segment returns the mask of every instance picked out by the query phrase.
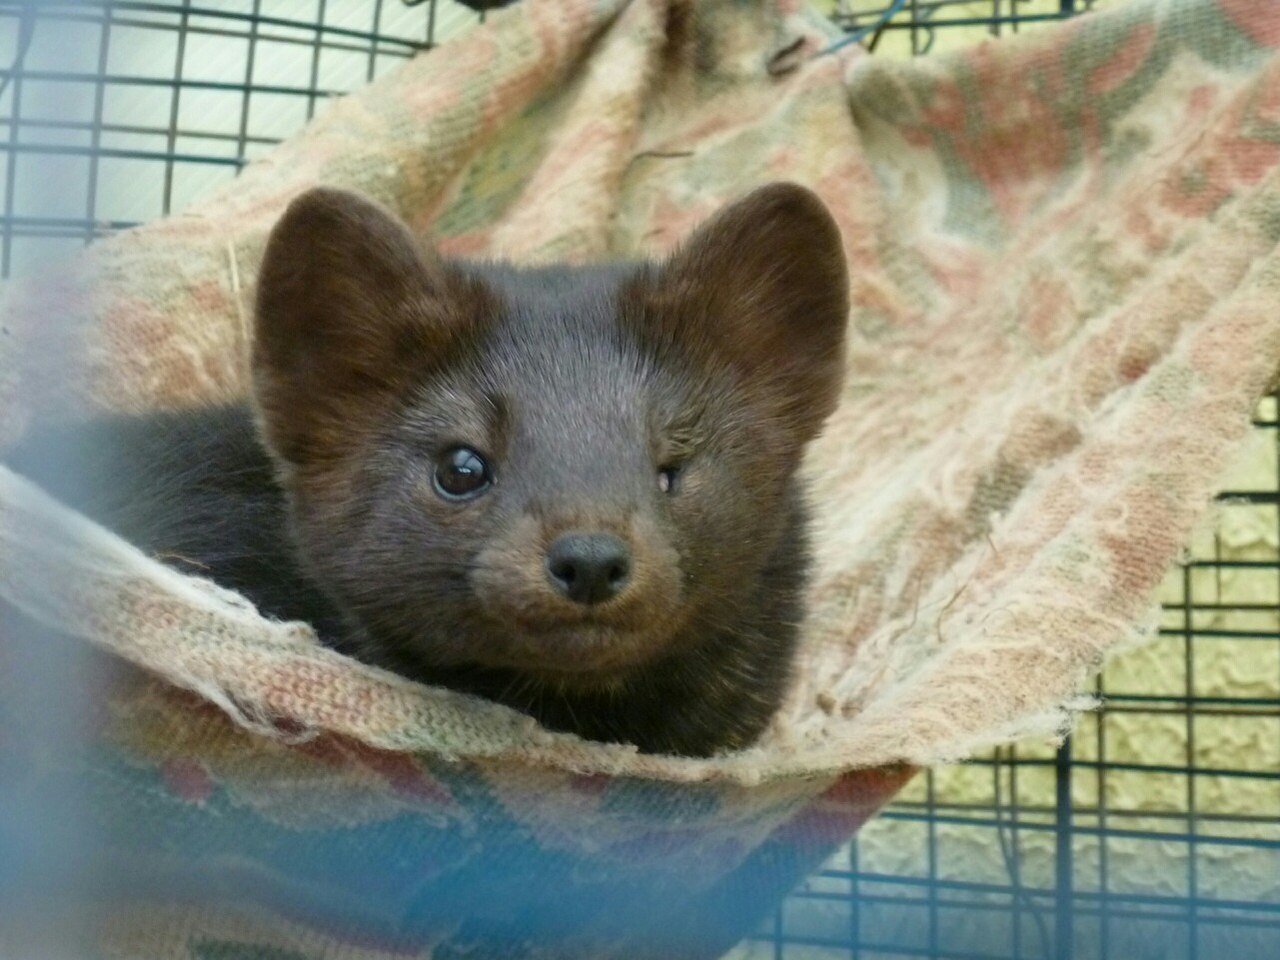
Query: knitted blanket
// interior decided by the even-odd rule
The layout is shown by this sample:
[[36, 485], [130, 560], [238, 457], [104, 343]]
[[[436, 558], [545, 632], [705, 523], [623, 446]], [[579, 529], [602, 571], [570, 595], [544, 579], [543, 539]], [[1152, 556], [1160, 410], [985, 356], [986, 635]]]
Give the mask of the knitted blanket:
[[[816, 507], [816, 561], [798, 683], [759, 746], [711, 761], [655, 757], [547, 732], [512, 711], [366, 668], [320, 646], [306, 625], [270, 622], [217, 585], [179, 574], [67, 510], [0, 467], [0, 595], [15, 611], [0, 661], [30, 634], [76, 637], [141, 670], [112, 669], [87, 762], [118, 803], [102, 829], [118, 850], [140, 851], [143, 832], [170, 857], [158, 873], [216, 887], [221, 913], [199, 896], [157, 907], [149, 886], [106, 923], [113, 951], [188, 956], [221, 936], [331, 955], [354, 947], [448, 953], [441, 944], [501, 943], [504, 957], [550, 942], [596, 954], [675, 956], [694, 914], [749, 900], [742, 876], [789, 878], [846, 835], [918, 767], [1030, 735], [1062, 736], [1105, 655], [1151, 631], [1154, 588], [1204, 514], [1280, 354], [1280, 13], [1271, 0], [1135, 0], [1054, 28], [939, 59], [884, 63], [852, 47], [822, 54], [834, 31], [792, 0], [527, 0], [327, 109], [302, 132], [192, 210], [107, 239], [48, 276], [7, 286], [0, 312], [0, 438], [18, 436], [32, 415], [196, 404], [244, 391], [251, 291], [266, 232], [291, 197], [316, 183], [358, 188], [390, 206], [456, 254], [567, 261], [665, 251], [721, 203], [769, 179], [795, 179], [821, 194], [841, 225], [854, 281], [846, 397], [806, 464]], [[222, 873], [192, 851], [219, 851]]]

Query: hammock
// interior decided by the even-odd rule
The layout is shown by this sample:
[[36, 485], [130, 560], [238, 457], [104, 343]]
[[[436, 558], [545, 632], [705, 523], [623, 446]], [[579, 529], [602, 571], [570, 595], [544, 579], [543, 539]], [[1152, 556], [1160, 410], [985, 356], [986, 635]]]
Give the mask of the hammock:
[[94, 800], [99, 838], [116, 866], [94, 941], [102, 956], [203, 957], [209, 944], [240, 944], [247, 956], [287, 956], [715, 956], [921, 768], [1025, 737], [1060, 738], [1090, 701], [1081, 691], [1110, 651], [1151, 634], [1156, 586], [1204, 514], [1280, 358], [1280, 13], [1269, 0], [1134, 0], [1060, 26], [946, 57], [908, 62], [877, 61], [851, 45], [823, 55], [837, 32], [791, 0], [528, 0], [330, 107], [308, 127], [194, 209], [104, 240], [48, 276], [8, 284], [0, 312], [0, 440], [17, 438], [35, 411], [60, 416], [196, 404], [243, 392], [253, 284], [266, 233], [292, 196], [321, 183], [369, 193], [458, 255], [573, 261], [667, 250], [725, 200], [779, 177], [811, 186], [835, 213], [854, 277], [847, 395], [805, 464], [816, 507], [816, 561], [797, 683], [758, 746], [711, 760], [660, 757], [544, 731], [518, 713], [360, 665], [320, 645], [306, 625], [269, 622], [229, 591], [163, 566], [0, 467], [0, 762], [22, 693], [17, 667], [27, 646], [68, 642], [93, 654], [92, 741], [42, 776], [75, 777]]

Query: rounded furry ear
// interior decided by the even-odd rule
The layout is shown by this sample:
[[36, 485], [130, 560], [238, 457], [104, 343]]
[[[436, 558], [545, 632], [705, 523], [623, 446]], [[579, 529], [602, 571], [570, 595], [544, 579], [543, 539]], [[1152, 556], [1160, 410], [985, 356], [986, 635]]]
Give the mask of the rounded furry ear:
[[756, 391], [802, 442], [813, 436], [836, 405], [844, 374], [844, 353], [849, 304], [848, 270], [839, 228], [819, 198], [808, 189], [789, 183], [776, 183], [758, 189], [720, 211], [698, 229], [645, 285], [646, 324], [656, 324], [662, 336], [697, 357], [731, 362], [749, 388]]
[[318, 187], [294, 199], [270, 234], [258, 279], [252, 359], [254, 389], [268, 443], [282, 460], [296, 465], [324, 454], [324, 446], [357, 422], [357, 413], [400, 394], [411, 379], [420, 378], [459, 333], [477, 320], [486, 298], [478, 283], [456, 271], [415, 238], [398, 218], [374, 202], [345, 191]]

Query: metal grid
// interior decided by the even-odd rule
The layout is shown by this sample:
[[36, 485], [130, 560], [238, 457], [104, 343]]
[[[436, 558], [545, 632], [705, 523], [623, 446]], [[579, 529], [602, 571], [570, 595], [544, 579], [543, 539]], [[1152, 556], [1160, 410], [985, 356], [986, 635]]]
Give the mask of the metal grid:
[[[920, 776], [906, 794], [789, 899], [765, 931], [733, 952], [741, 957], [840, 958], [936, 957], [957, 960], [1232, 957], [1236, 960], [1280, 956], [1280, 506], [1278, 401], [1270, 396], [1260, 406], [1255, 429], [1270, 453], [1268, 472], [1250, 477], [1224, 501], [1222, 520], [1168, 586], [1162, 629], [1152, 655], [1182, 664], [1172, 680], [1120, 663], [1098, 682], [1106, 706], [1057, 753], [1030, 745]], [[0, 0], [0, 161], [5, 200], [0, 219], [0, 271], [9, 276], [103, 235], [178, 209], [301, 125], [331, 96], [356, 88], [406, 57], [476, 22], [474, 12], [445, 0], [169, 0]], [[883, 53], [922, 54], [1070, 15], [1093, 6], [1090, 0], [839, 0], [834, 14], [855, 40]], [[1229, 543], [1235, 514], [1266, 522], [1275, 536], [1243, 553]], [[1250, 676], [1222, 675], [1223, 647], [1240, 648]], [[1249, 761], [1216, 759], [1224, 739], [1245, 738]], [[1245, 879], [1223, 879], [1224, 864]]]
[[[1280, 442], [1280, 398], [1273, 394], [1261, 401], [1254, 422], [1257, 454], [1268, 448], [1269, 483], [1223, 493], [1220, 520], [1167, 583], [1161, 628], [1151, 654], [1181, 663], [1176, 686], [1135, 683], [1133, 672], [1109, 668], [1096, 684], [1104, 705], [1058, 752], [1012, 749], [969, 761], [967, 790], [945, 771], [926, 773], [911, 799], [898, 801], [793, 896], [756, 941], [769, 951], [740, 950], [742, 957], [931, 957], [970, 960], [1105, 958], [1168, 960], [1228, 957], [1250, 960], [1280, 956], [1280, 698], [1279, 565], [1274, 546], [1280, 535], [1280, 487], [1275, 470]], [[911, 832], [894, 825], [910, 825], [923, 842], [912, 866], [895, 872], [868, 868], [858, 850], [877, 829], [898, 843]], [[1172, 757], [1166, 743], [1142, 741], [1155, 757], [1134, 762], [1110, 757], [1109, 734], [1167, 726], [1172, 717], [1186, 733]], [[946, 832], [999, 852], [1003, 877], [941, 868]], [[1222, 680], [1198, 675], [1211, 644], [1251, 647], [1250, 660], [1269, 672]], [[1267, 514], [1269, 555], [1239, 559], [1227, 546], [1236, 513]], [[1214, 762], [1212, 741], [1225, 729], [1260, 747], [1245, 763]], [[1270, 603], [1236, 598], [1240, 591], [1257, 596], [1253, 580], [1267, 582]], [[1255, 626], [1210, 627], [1225, 614]], [[972, 799], [975, 778], [991, 785], [984, 800]], [[1149, 882], [1134, 882], [1134, 863], [1147, 865]], [[1118, 777], [1138, 783], [1135, 792], [1114, 789]]]
[[912, 55], [928, 54], [948, 45], [947, 41], [958, 38], [961, 43], [971, 42], [972, 36], [965, 34], [965, 29], [977, 28], [995, 37], [1017, 32], [1022, 28], [1065, 19], [1092, 9], [1097, 0], [834, 0], [831, 9], [832, 19], [845, 30], [849, 40], [863, 43], [871, 51], [876, 51], [882, 42], [891, 42], [895, 35], [905, 38], [905, 50]]
[[367, 83], [395, 64], [485, 17], [449, 0], [431, 0], [411, 5], [395, 0], [0, 0], [0, 173], [4, 178], [4, 205], [0, 217], [0, 275], [9, 276], [81, 244], [185, 206], [188, 200], [235, 173], [248, 161], [302, 125], [329, 98]]
[[[1223, 493], [1217, 522], [1165, 584], [1159, 638], [1140, 656], [1119, 658], [1096, 682], [1103, 709], [1085, 720], [1060, 751], [1029, 745], [978, 758], [955, 769], [929, 772], [792, 896], [757, 938], [734, 951], [734, 957], [979, 960], [1190, 960], [1225, 957], [1247, 960], [1280, 957], [1280, 552], [1279, 399], [1274, 394], [1261, 401], [1254, 420], [1255, 443], [1237, 486]], [[1084, 12], [1094, 0], [840, 0], [836, 5], [837, 20], [868, 47], [907, 56], [934, 52]], [[1241, 526], [1270, 531], [1262, 540], [1232, 545]], [[1151, 671], [1157, 660], [1177, 668]]]

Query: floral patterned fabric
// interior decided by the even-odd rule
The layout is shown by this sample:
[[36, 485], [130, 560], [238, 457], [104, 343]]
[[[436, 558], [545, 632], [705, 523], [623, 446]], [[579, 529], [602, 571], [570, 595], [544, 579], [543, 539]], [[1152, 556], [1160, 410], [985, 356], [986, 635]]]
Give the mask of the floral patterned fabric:
[[[566, 261], [666, 251], [721, 203], [764, 181], [786, 177], [816, 189], [840, 222], [854, 281], [847, 395], [807, 464], [816, 511], [816, 564], [798, 682], [759, 747], [706, 761], [656, 757], [543, 731], [516, 713], [357, 665], [318, 644], [306, 625], [268, 623], [237, 596], [159, 565], [0, 468], [0, 594], [12, 611], [0, 653], [22, 663], [22, 637], [87, 639], [111, 681], [92, 699], [92, 738], [62, 766], [0, 758], [15, 783], [87, 776], [103, 841], [127, 876], [95, 930], [107, 956], [711, 956], [898, 787], [913, 769], [1026, 735], [1060, 736], [1106, 652], [1150, 632], [1153, 590], [1206, 508], [1280, 357], [1280, 9], [1270, 0], [1135, 0], [1039, 33], [915, 63], [874, 61], [853, 47], [822, 55], [832, 29], [792, 0], [528, 0], [345, 100], [194, 210], [108, 239], [53, 275], [6, 287], [0, 348], [0, 438], [19, 435], [32, 414], [193, 404], [243, 391], [252, 286], [265, 235], [292, 195], [321, 182], [365, 190], [457, 254]], [[21, 682], [0, 699], [0, 730], [20, 727]]]

